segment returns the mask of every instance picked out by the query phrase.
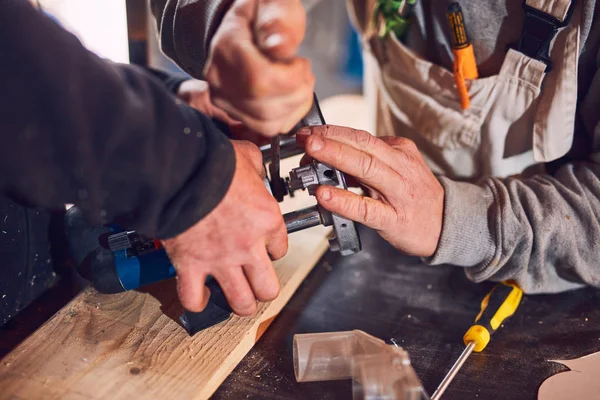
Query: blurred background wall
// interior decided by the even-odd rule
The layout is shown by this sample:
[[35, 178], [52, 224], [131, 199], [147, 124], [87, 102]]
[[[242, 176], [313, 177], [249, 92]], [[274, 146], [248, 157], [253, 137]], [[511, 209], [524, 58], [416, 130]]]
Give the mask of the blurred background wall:
[[[307, 33], [299, 54], [311, 60], [317, 80], [316, 91], [320, 98], [326, 98], [339, 94], [358, 93], [362, 92], [362, 83], [363, 65], [357, 37], [350, 24], [346, 10], [345, 0], [304, 0], [303, 3], [308, 12]], [[141, 50], [147, 47], [147, 54], [146, 58], [149, 65], [161, 69], [172, 71], [181, 71], [160, 52], [156, 38], [155, 22], [151, 16], [147, 14], [147, 44], [140, 44]], [[145, 0], [128, 0], [129, 21], [139, 24], [139, 16], [147, 9]], [[132, 27], [130, 22], [130, 37], [136, 37], [145, 40], [138, 30], [137, 34], [132, 34]]]

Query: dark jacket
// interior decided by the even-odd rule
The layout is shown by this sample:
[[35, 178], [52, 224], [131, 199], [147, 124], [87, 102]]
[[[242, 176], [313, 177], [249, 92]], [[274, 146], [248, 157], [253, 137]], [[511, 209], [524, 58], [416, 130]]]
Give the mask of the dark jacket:
[[54, 209], [63, 208], [65, 203], [74, 203], [86, 212], [91, 220], [98, 223], [113, 221], [150, 236], [165, 238], [179, 234], [210, 212], [221, 200], [228, 188], [234, 172], [235, 162], [231, 143], [212, 121], [176, 99], [157, 78], [136, 67], [108, 62], [87, 51], [78, 40], [24, 1], [10, 0], [0, 3], [0, 104], [0, 190], [33, 205]]
[[179, 234], [211, 211], [226, 193], [234, 173], [235, 159], [231, 144], [210, 119], [181, 103], [173, 95], [184, 78], [105, 61], [85, 50], [76, 38], [22, 0], [0, 1], [0, 160], [0, 323], [0, 327], [56, 282], [56, 261], [64, 255], [59, 231], [65, 204], [74, 203], [84, 210], [94, 223], [116, 222], [154, 237], [165, 238]]

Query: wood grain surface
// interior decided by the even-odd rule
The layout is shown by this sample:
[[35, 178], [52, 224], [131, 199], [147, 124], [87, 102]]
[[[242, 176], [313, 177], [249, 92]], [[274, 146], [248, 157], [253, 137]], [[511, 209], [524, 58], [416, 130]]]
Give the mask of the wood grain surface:
[[[253, 346], [286, 303], [328, 247], [328, 228], [317, 227], [291, 235], [288, 255], [275, 264], [281, 284], [281, 293], [275, 301], [260, 305], [257, 315], [252, 318], [234, 317], [223, 323], [190, 337], [177, 321], [182, 309], [178, 301], [173, 280], [154, 285], [141, 292], [131, 292], [115, 295], [102, 295], [91, 289], [85, 290], [0, 362], [0, 399], [201, 399], [207, 399]], [[300, 209], [316, 202], [301, 192], [296, 198], [286, 200], [281, 206], [283, 212]], [[282, 170], [286, 171], [299, 164], [297, 158], [282, 162]]]

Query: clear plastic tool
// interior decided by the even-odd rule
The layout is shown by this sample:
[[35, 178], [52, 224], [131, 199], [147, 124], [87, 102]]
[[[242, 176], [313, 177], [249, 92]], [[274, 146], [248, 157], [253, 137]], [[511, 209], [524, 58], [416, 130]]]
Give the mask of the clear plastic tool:
[[294, 366], [295, 375], [298, 382], [308, 382], [353, 379], [353, 400], [430, 400], [411, 365], [408, 355], [402, 348], [387, 344], [383, 341], [359, 330], [354, 331], [311, 334], [299, 334], [294, 336], [293, 350]]

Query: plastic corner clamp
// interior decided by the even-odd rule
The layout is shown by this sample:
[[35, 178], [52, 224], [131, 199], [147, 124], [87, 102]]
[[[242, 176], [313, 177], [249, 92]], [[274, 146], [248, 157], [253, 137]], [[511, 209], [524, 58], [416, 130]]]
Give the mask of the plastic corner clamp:
[[353, 400], [359, 400], [392, 399], [397, 400], [424, 400], [429, 399], [410, 362], [409, 356], [402, 348], [387, 344], [383, 341], [359, 330], [353, 331], [295, 335], [293, 342], [293, 357], [295, 377], [298, 382], [308, 382], [353, 379]]

